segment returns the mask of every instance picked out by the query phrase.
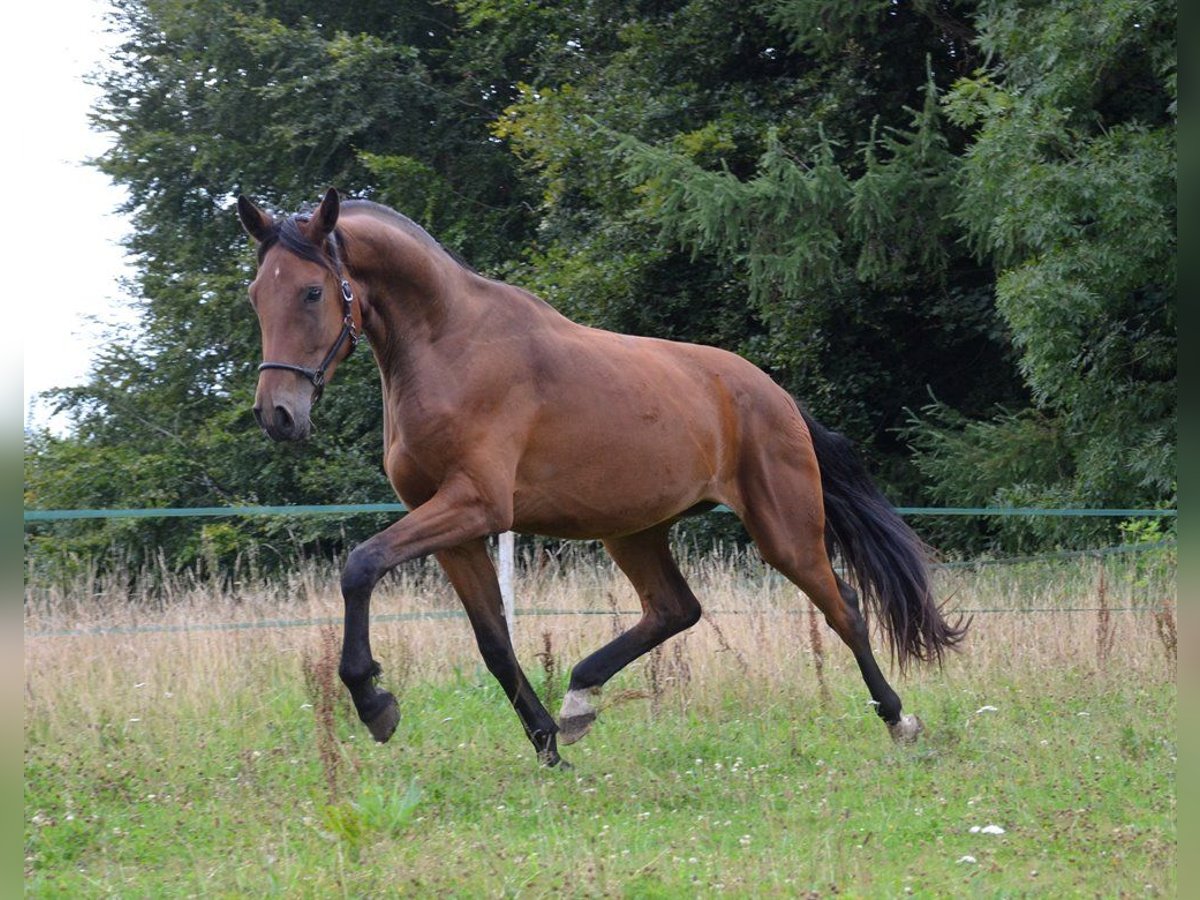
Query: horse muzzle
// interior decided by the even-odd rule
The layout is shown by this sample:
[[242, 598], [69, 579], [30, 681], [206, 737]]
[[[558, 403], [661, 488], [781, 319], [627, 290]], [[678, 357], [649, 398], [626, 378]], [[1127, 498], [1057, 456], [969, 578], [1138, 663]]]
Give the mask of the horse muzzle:
[[256, 404], [253, 408], [253, 414], [260, 427], [275, 442], [300, 441], [308, 438], [311, 432], [311, 421], [307, 413], [298, 414], [281, 403], [268, 407]]

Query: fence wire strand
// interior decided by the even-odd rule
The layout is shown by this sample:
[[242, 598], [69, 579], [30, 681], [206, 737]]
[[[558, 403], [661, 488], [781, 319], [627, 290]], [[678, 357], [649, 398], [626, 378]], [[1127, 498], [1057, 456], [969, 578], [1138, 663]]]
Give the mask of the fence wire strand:
[[[402, 503], [373, 504], [141, 509], [24, 510], [25, 523], [86, 519], [129, 518], [352, 514], [408, 511]], [[25, 638], [76, 637], [162, 633], [194, 633], [326, 626], [342, 624], [338, 617], [193, 625], [157, 625], [26, 631]], [[1176, 509], [1079, 509], [896, 507], [900, 515], [935, 516], [976, 515], [980, 516], [1139, 517], [1176, 517]], [[1134, 553], [1176, 547], [1174, 539], [1154, 542], [993, 559], [959, 560], [933, 563], [932, 569], [965, 570], [1004, 565], [1014, 565]], [[1157, 612], [1159, 605], [1108, 607], [1032, 607], [956, 609], [954, 613], [971, 614], [1082, 613], [1115, 612]], [[515, 610], [516, 617], [640, 615], [641, 610], [576, 610], [521, 608]], [[372, 619], [377, 623], [463, 618], [467, 615], [461, 609], [374, 615]], [[732, 610], [710, 610], [711, 615], [808, 615], [807, 610]], [[722, 505], [713, 512], [733, 512]]]

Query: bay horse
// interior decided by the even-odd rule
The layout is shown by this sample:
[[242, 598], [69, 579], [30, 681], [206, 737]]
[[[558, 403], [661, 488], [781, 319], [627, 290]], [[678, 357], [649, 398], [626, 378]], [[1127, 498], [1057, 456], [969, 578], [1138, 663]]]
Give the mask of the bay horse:
[[[630, 662], [698, 621], [702, 609], [672, 557], [668, 533], [677, 519], [724, 504], [738, 515], [763, 558], [809, 596], [854, 655], [875, 707], [896, 741], [914, 741], [924, 726], [903, 705], [876, 663], [858, 594], [830, 565], [835, 552], [885, 630], [902, 669], [908, 659], [937, 660], [964, 637], [965, 625], [947, 622], [932, 597], [925, 546], [878, 491], [847, 440], [817, 423], [765, 373], [738, 355], [716, 348], [619, 334], [579, 325], [521, 288], [485, 278], [457, 260], [414, 222], [387, 207], [365, 200], [343, 200], [330, 188], [313, 212], [276, 219], [242, 195], [237, 203], [240, 222], [257, 244], [258, 268], [248, 293], [261, 327], [263, 356], [252, 413], [275, 442], [308, 438], [311, 407], [362, 334], [368, 338], [383, 382], [383, 470], [409, 513], [350, 552], [340, 581], [346, 617], [339, 672], [361, 719], [379, 743], [391, 738], [400, 717], [395, 697], [375, 684], [381, 672], [369, 644], [369, 605], [373, 588], [385, 573], [408, 560], [434, 554], [464, 606], [485, 664], [505, 690], [542, 765], [561, 764], [558, 746], [582, 739], [596, 719], [601, 686]], [[643, 611], [637, 624], [574, 666], [557, 723], [545, 709], [518, 664], [503, 616], [501, 593], [487, 547], [488, 536], [508, 530], [572, 539], [599, 539], [637, 591]]]

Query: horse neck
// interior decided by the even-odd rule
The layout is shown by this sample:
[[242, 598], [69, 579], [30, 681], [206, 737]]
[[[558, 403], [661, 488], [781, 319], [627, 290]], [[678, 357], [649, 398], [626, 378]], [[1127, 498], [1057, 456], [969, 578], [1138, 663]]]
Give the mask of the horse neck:
[[345, 263], [352, 277], [366, 288], [361, 298], [364, 328], [384, 376], [402, 377], [418, 347], [431, 344], [472, 314], [469, 283], [481, 279], [459, 264], [440, 246], [402, 228], [367, 214], [347, 217], [341, 226], [347, 250]]

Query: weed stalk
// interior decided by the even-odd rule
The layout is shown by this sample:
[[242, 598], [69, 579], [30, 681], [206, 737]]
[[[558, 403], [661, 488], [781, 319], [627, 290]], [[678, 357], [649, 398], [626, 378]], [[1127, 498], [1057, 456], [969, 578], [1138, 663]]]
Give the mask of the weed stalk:
[[338, 751], [335, 724], [334, 710], [338, 693], [337, 675], [338, 659], [337, 635], [332, 626], [324, 626], [319, 630], [318, 648], [306, 650], [301, 658], [305, 688], [314, 712], [316, 728], [316, 744], [331, 804], [337, 800], [341, 769], [341, 757]]
[[832, 699], [825, 675], [823, 641], [815, 605], [809, 605], [808, 625], [809, 637], [820, 694], [823, 703], [828, 705]]
[[1097, 590], [1098, 609], [1097, 616], [1096, 641], [1097, 659], [1098, 668], [1102, 670], [1106, 668], [1111, 654], [1115, 637], [1115, 630], [1108, 601], [1107, 579], [1104, 561], [1101, 559]]

